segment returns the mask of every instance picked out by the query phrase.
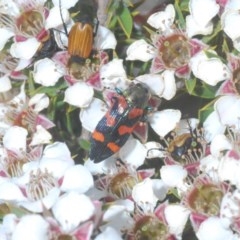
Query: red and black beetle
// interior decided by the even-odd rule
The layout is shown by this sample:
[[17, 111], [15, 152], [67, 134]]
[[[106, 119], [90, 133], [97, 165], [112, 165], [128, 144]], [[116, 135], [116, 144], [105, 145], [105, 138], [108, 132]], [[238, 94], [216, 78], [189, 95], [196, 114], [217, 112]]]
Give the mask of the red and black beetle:
[[141, 121], [145, 121], [146, 114], [149, 109], [148, 104], [151, 94], [149, 88], [141, 83], [131, 84], [129, 88], [122, 92], [117, 88], [117, 95], [112, 98], [112, 104], [110, 108], [105, 115], [99, 122], [96, 127], [96, 128], [92, 134], [90, 141], [91, 144], [90, 155], [89, 154], [90, 159], [97, 163], [109, 157], [120, 150], [120, 149], [124, 144], [127, 140], [137, 124]]

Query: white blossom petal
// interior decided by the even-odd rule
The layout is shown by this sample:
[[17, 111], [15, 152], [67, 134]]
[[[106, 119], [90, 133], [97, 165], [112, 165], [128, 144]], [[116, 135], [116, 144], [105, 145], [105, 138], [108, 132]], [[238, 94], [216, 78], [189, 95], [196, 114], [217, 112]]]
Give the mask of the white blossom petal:
[[165, 98], [166, 100], [170, 100], [175, 96], [177, 89], [175, 79], [175, 75], [173, 70], [166, 70], [161, 73], [163, 74], [161, 74], [164, 81], [165, 87], [161, 97]]
[[190, 0], [189, 3], [189, 8], [190, 12], [194, 19], [197, 24], [198, 22], [198, 25], [206, 26], [219, 11], [220, 7], [216, 2], [215, 0]]
[[95, 209], [94, 205], [90, 199], [85, 195], [83, 194], [79, 194], [75, 192], [69, 192], [69, 193], [62, 195], [53, 207], [52, 210], [54, 216], [61, 225], [62, 228], [64, 232], [70, 232], [74, 230], [79, 224], [89, 219], [94, 213]]
[[[91, 132], [93, 132], [95, 129], [98, 123], [105, 114], [107, 111], [107, 107], [105, 103], [99, 99], [95, 98], [93, 98], [93, 100], [91, 103], [88, 108], [85, 108], [81, 110], [80, 115], [80, 121], [82, 122], [82, 126], [87, 130]], [[88, 120], [91, 119], [91, 121]]]
[[12, 56], [18, 58], [23, 59], [27, 59], [27, 60], [32, 58], [39, 48], [41, 44], [36, 38], [30, 38], [25, 41], [20, 42], [16, 42], [11, 45], [10, 52]]
[[84, 193], [90, 189], [92, 186], [93, 188], [93, 178], [87, 168], [81, 165], [76, 165], [69, 167], [64, 174], [63, 181], [60, 188], [61, 188], [62, 191], [67, 192], [72, 191], [76, 191], [79, 193]]
[[52, 1], [54, 5], [55, 6], [59, 6], [61, 3], [61, 7], [64, 8], [68, 9], [74, 6], [75, 6], [78, 1], [79, 0], [70, 0], [66, 1], [52, 0]]
[[192, 15], [188, 15], [187, 17], [186, 15], [186, 31], [189, 38], [191, 38], [196, 35], [208, 35], [212, 33], [213, 29], [213, 24], [214, 23], [210, 22], [206, 25], [199, 25], [195, 20]]
[[37, 125], [36, 128], [36, 130], [33, 135], [32, 140], [30, 144], [30, 146], [40, 145], [42, 144], [46, 144], [50, 143], [51, 139], [52, 139], [52, 135], [44, 128], [40, 125]]
[[49, 86], [53, 86], [58, 82], [59, 78], [63, 76], [63, 73], [60, 68], [55, 62], [48, 58], [44, 58], [44, 59], [39, 60], [34, 64], [33, 77], [35, 82], [42, 85], [47, 87]]
[[5, 181], [0, 184], [0, 191], [1, 201], [15, 201], [17, 202], [26, 200], [26, 198], [24, 197], [22, 192], [19, 187], [15, 184], [9, 181]]
[[3, 138], [3, 143], [4, 147], [10, 150], [20, 151], [26, 151], [26, 142], [28, 133], [26, 129], [21, 127], [15, 126], [11, 126], [6, 132]]
[[133, 139], [129, 139], [123, 146], [120, 150], [119, 153], [120, 158], [125, 162], [128, 164], [137, 168], [143, 164], [147, 153], [147, 151], [143, 144], [138, 140], [134, 138]]
[[117, 45], [117, 41], [112, 31], [105, 27], [99, 25], [97, 31], [97, 33], [95, 37], [95, 48], [100, 50], [109, 49], [115, 49], [116, 45]]
[[117, 87], [121, 89], [126, 89], [129, 84], [129, 79], [128, 81], [127, 76], [125, 70], [123, 66], [123, 60], [121, 59], [113, 59], [113, 60], [103, 65], [100, 69], [100, 77], [103, 87], [110, 89], [114, 89]]
[[12, 31], [11, 31], [5, 28], [0, 28], [0, 37], [1, 35], [0, 42], [0, 51], [2, 50], [9, 39], [10, 38], [15, 35], [14, 34]]
[[240, 14], [238, 10], [236, 11], [228, 11], [224, 13], [221, 17], [221, 21], [223, 30], [232, 40], [233, 41], [240, 37], [240, 31], [237, 23], [240, 21]]
[[164, 32], [168, 30], [169, 30], [173, 23], [175, 18], [175, 10], [173, 5], [172, 4], [168, 4], [165, 9], [164, 11], [157, 12], [151, 15], [150, 16], [147, 20], [148, 25], [149, 24], [156, 29], [158, 29]]
[[[201, 80], [205, 82], [210, 85], [214, 86], [219, 82], [224, 80], [230, 78], [231, 74], [230, 71], [225, 64], [223, 64], [221, 60], [218, 58], [214, 57], [208, 58], [204, 51], [202, 51], [197, 54], [191, 58], [190, 62], [190, 66], [194, 75]], [[212, 54], [216, 53], [213, 51], [211, 51]], [[214, 69], [214, 71], [211, 70]]]
[[216, 156], [220, 156], [222, 151], [229, 150], [233, 149], [233, 147], [229, 139], [223, 134], [218, 134], [213, 138], [210, 146], [210, 150], [212, 155], [218, 157]]
[[164, 165], [166, 166], [162, 166], [160, 170], [161, 178], [166, 185], [170, 187], [182, 187], [183, 184], [185, 179], [187, 176], [187, 171], [182, 166], [178, 165]]
[[153, 59], [153, 58], [155, 54], [155, 49], [149, 44], [146, 41], [142, 39], [134, 42], [129, 46], [126, 53], [127, 53], [126, 61], [127, 60], [139, 60], [145, 62], [149, 61], [149, 60]]
[[132, 197], [134, 201], [139, 206], [146, 212], [153, 211], [159, 199], [158, 199], [153, 190], [153, 184], [152, 179], [148, 178], [146, 178], [141, 182], [137, 184], [133, 187], [132, 193]]
[[240, 108], [240, 98], [237, 96], [233, 95], [229, 95], [227, 96], [223, 96], [218, 99], [217, 100], [214, 105], [215, 110], [217, 113], [219, 117], [222, 124], [228, 126], [233, 126], [237, 128], [238, 129], [239, 128]]
[[209, 233], [211, 233], [211, 240], [227, 240], [225, 239], [232, 240], [237, 240], [237, 236], [234, 236], [233, 231], [228, 228], [224, 227], [222, 220], [218, 217], [213, 216], [215, 217], [210, 217], [205, 220], [200, 226], [200, 227], [196, 233], [196, 236], [201, 240], [209, 240]]
[[36, 112], [39, 112], [44, 109], [48, 107], [49, 106], [49, 102], [50, 102], [49, 98], [46, 94], [42, 93], [37, 93], [39, 94], [36, 94], [32, 97], [30, 99], [28, 103], [28, 105], [33, 107]]
[[95, 237], [95, 240], [110, 240], [114, 239], [115, 240], [123, 240], [120, 233], [116, 230], [115, 229], [115, 228], [108, 226], [109, 227], [105, 227], [107, 228], [103, 230], [100, 234]]
[[204, 132], [204, 137], [207, 142], [211, 142], [215, 135], [216, 136], [218, 134], [224, 133], [224, 132], [226, 128], [220, 121], [219, 117], [216, 111], [213, 111], [206, 119], [203, 124]]
[[77, 107], [84, 108], [88, 107], [92, 100], [93, 99], [94, 91], [92, 87], [88, 85], [84, 82], [78, 82], [73, 85], [67, 88], [65, 92], [65, 94], [64, 101], [72, 105]]
[[[65, 23], [69, 21], [70, 17], [69, 12], [63, 6], [61, 9], [57, 6], [54, 6], [54, 7], [50, 9], [49, 14], [46, 20], [45, 27], [47, 29], [53, 29], [58, 27], [59, 26], [63, 25], [63, 21]], [[61, 16], [62, 14], [62, 18]]]
[[155, 112], [151, 115], [148, 118], [150, 124], [153, 129], [159, 136], [163, 137], [169, 132], [174, 129], [181, 118], [181, 112], [178, 110], [170, 109], [166, 109], [166, 110]]
[[21, 218], [14, 231], [12, 235], [12, 240], [19, 240], [23, 239], [28, 240], [48, 240], [49, 238], [49, 231], [50, 227], [48, 222], [42, 217], [41, 216], [36, 214], [31, 214], [33, 215], [26, 215]]
[[165, 217], [167, 221], [168, 225], [170, 229], [169, 231], [176, 236], [180, 238], [181, 238], [182, 234], [189, 216], [190, 212], [188, 209], [183, 206], [176, 204], [167, 205], [165, 209], [164, 208]]
[[11, 81], [8, 76], [9, 75], [4, 75], [0, 77], [0, 93], [3, 92], [9, 91], [12, 87]]
[[161, 74], [146, 74], [138, 76], [137, 75], [136, 80], [139, 82], [141, 82], [147, 85], [151, 91], [152, 94], [157, 96], [162, 97], [162, 95], [166, 86], [163, 78]]

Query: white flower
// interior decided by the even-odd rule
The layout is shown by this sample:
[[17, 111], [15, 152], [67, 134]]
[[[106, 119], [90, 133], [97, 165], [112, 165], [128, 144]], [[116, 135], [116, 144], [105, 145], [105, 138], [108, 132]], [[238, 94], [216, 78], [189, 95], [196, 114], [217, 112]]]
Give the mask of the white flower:
[[87, 168], [81, 165], [74, 165], [70, 167], [69, 167], [64, 174], [63, 179], [63, 181], [60, 188], [62, 189], [60, 190], [67, 192], [71, 191], [75, 191], [79, 193], [84, 193], [88, 191], [89, 189], [93, 187], [93, 178]]
[[[141, 207], [145, 213], [152, 212], [153, 212], [154, 208], [155, 208], [158, 201], [159, 200], [155, 193], [158, 191], [154, 191], [153, 179], [147, 178], [141, 182], [137, 184], [133, 187], [132, 193], [132, 197], [134, 201], [137, 205]], [[166, 194], [166, 190], [167, 189], [163, 188], [164, 194], [162, 195]]]
[[8, 29], [4, 28], [0, 28], [0, 37], [1, 35], [0, 42], [0, 51], [2, 50], [9, 39], [10, 38], [15, 35], [14, 34], [14, 33]]
[[220, 7], [216, 2], [215, 0], [190, 0], [189, 3], [189, 9], [192, 16], [194, 20], [198, 25], [203, 26], [207, 26], [212, 19], [218, 12]]
[[111, 89], [115, 89], [117, 87], [121, 89], [126, 89], [129, 84], [129, 79], [128, 81], [127, 76], [125, 70], [123, 66], [123, 60], [121, 59], [113, 59], [113, 60], [103, 65], [100, 69], [100, 76], [101, 82], [103, 87]]
[[36, 94], [32, 97], [29, 99], [28, 105], [34, 108], [34, 111], [39, 112], [41, 111], [49, 106], [49, 102], [50, 102], [49, 98], [46, 94], [42, 93], [37, 93], [39, 94]]
[[223, 96], [216, 100], [215, 105], [214, 103], [214, 108], [216, 112], [217, 113], [221, 123], [226, 126], [233, 126], [237, 129], [239, 129], [240, 108], [240, 100], [239, 96], [233, 95], [226, 95], [228, 96]]
[[170, 229], [169, 231], [177, 237], [181, 238], [182, 234], [189, 216], [190, 212], [188, 209], [183, 206], [176, 204], [167, 204], [164, 210], [166, 220]]
[[88, 107], [92, 100], [93, 99], [94, 91], [92, 87], [88, 85], [84, 82], [78, 82], [73, 85], [67, 88], [65, 92], [65, 94], [64, 101], [72, 105], [80, 108], [84, 108]]
[[221, 16], [221, 22], [223, 31], [230, 37], [233, 42], [234, 47], [239, 51], [240, 49], [240, 44], [239, 40], [240, 34], [239, 28], [237, 24], [240, 18], [239, 9], [239, 1], [235, 0], [230, 0], [232, 1], [228, 1], [226, 5], [223, 13]]
[[146, 74], [136, 77], [136, 80], [143, 83], [147, 85], [151, 91], [152, 94], [166, 99], [166, 100], [170, 100], [171, 99], [175, 96], [176, 92], [176, 85], [175, 81], [174, 72], [173, 70], [166, 70], [159, 74]]
[[[62, 6], [61, 5], [61, 10], [58, 6], [54, 6], [54, 7], [50, 9], [49, 14], [46, 20], [45, 27], [47, 29], [53, 29], [58, 27], [64, 24], [63, 23], [63, 22], [66, 23], [70, 20], [70, 15], [68, 11]], [[62, 19], [61, 17], [62, 14]], [[57, 29], [56, 31], [58, 31]]]
[[[80, 120], [82, 124], [83, 127], [87, 130], [91, 132], [93, 132], [96, 127], [98, 123], [105, 114], [107, 111], [107, 107], [105, 103], [99, 99], [95, 98], [94, 97], [91, 103], [88, 107], [81, 110], [80, 115]], [[88, 120], [91, 119], [91, 121]]]
[[70, 232], [76, 229], [79, 225], [81, 223], [87, 220], [91, 217], [93, 216], [95, 209], [94, 205], [90, 199], [85, 195], [83, 194], [79, 194], [75, 192], [70, 192], [61, 196], [56, 203], [52, 208], [53, 215], [60, 224], [63, 231], [66, 232]]
[[186, 186], [185, 182], [184, 182], [188, 174], [186, 170], [182, 166], [178, 165], [164, 165], [166, 166], [162, 166], [160, 170], [161, 178], [166, 185], [167, 186], [171, 187], [175, 187], [179, 188], [180, 191], [184, 191], [186, 190]]
[[178, 110], [169, 109], [155, 112], [151, 115], [148, 118], [150, 124], [153, 129], [159, 136], [163, 137], [169, 132], [174, 129], [181, 118], [181, 112]]
[[36, 128], [36, 130], [33, 135], [32, 140], [30, 144], [30, 146], [32, 146], [42, 144], [46, 144], [50, 143], [51, 139], [52, 139], [52, 135], [44, 128], [40, 125], [37, 125]]
[[33, 77], [35, 82], [47, 87], [49, 86], [53, 86], [58, 82], [59, 78], [63, 76], [63, 72], [60, 67], [60, 66], [55, 63], [55, 62], [48, 58], [45, 58], [35, 62], [34, 64]]
[[31, 214], [33, 215], [26, 215], [21, 218], [14, 231], [13, 232], [11, 240], [19, 240], [23, 239], [28, 240], [48, 240], [49, 238], [49, 232], [50, 228], [49, 224], [44, 218], [39, 215], [35, 214]]
[[36, 38], [30, 38], [22, 42], [16, 42], [11, 45], [10, 52], [13, 57], [24, 59], [31, 59], [37, 51], [39, 48], [41, 44]]
[[197, 23], [192, 15], [188, 15], [187, 17], [186, 15], [186, 28], [187, 36], [191, 38], [192, 37], [199, 34], [203, 35], [207, 35], [212, 33], [213, 29], [213, 23], [211, 22], [204, 26]]
[[147, 151], [143, 144], [138, 140], [133, 138], [134, 139], [129, 139], [120, 150], [119, 153], [120, 158], [125, 162], [128, 164], [137, 168], [143, 164], [146, 156]]
[[107, 209], [104, 213], [103, 216], [103, 223], [107, 223], [100, 227], [103, 231], [109, 227], [112, 227], [119, 232], [128, 230], [133, 226], [133, 222], [132, 218], [130, 214], [134, 211], [134, 202], [128, 199], [124, 199], [126, 200], [118, 200], [116, 201], [111, 205]]
[[122, 238], [119, 232], [114, 228], [110, 226], [107, 226], [109, 227], [105, 227], [107, 228], [103, 230], [100, 234], [95, 237], [95, 240], [113, 240], [111, 239], [118, 240], [122, 240]]
[[[196, 233], [197, 236], [199, 240], [209, 240], [209, 236], [211, 236], [211, 240], [227, 240], [225, 239], [232, 240], [236, 240], [238, 239], [236, 235], [233, 234], [232, 230], [229, 230], [231, 229], [225, 227], [223, 222], [220, 218], [213, 216], [215, 217], [210, 217], [206, 219], [203, 223], [201, 223], [200, 227]], [[212, 233], [211, 234], [211, 235], [208, 234]]]
[[[196, 77], [210, 85], [214, 86], [219, 82], [229, 78], [231, 73], [230, 72], [226, 65], [222, 63], [222, 62], [219, 58], [215, 57], [211, 57], [209, 58], [205, 52], [201, 51], [194, 56], [190, 59], [190, 66], [193, 73]], [[208, 52], [217, 56], [217, 53], [212, 50]]]
[[145, 62], [149, 61], [149, 60], [153, 59], [156, 53], [155, 54], [155, 49], [152, 45], [148, 44], [145, 40], [141, 39], [134, 42], [128, 47], [127, 52], [126, 51], [127, 56], [126, 60], [139, 60]]
[[172, 25], [175, 19], [175, 10], [173, 5], [172, 4], [168, 4], [165, 9], [164, 11], [157, 12], [149, 16], [148, 20], [147, 18], [147, 23], [149, 24], [156, 29], [157, 29], [163, 32], [168, 31]]
[[94, 47], [95, 48], [99, 50], [110, 49], [115, 49], [117, 42], [115, 37], [112, 31], [111, 31], [107, 28], [103, 26], [99, 25], [97, 31], [95, 38]]
[[212, 155], [217, 157], [220, 156], [222, 151], [224, 151], [233, 149], [233, 147], [231, 143], [227, 137], [223, 134], [218, 134], [213, 138], [210, 146], [210, 150]]
[[223, 134], [226, 128], [220, 121], [219, 116], [216, 111], [213, 111], [212, 113], [208, 115], [208, 116], [204, 122], [203, 124], [204, 132], [204, 137], [207, 142], [211, 142], [214, 137], [218, 134]]
[[26, 151], [26, 142], [28, 133], [26, 129], [21, 127], [15, 126], [11, 126], [6, 132], [3, 138], [3, 143], [4, 147], [10, 150], [19, 152], [24, 151]]

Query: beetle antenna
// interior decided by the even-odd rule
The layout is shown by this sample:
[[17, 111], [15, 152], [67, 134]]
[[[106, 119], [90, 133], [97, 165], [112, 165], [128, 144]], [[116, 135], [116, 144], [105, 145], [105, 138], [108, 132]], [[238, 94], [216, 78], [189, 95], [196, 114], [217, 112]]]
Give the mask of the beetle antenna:
[[68, 36], [68, 33], [66, 25], [63, 18], [62, 11], [62, 7], [61, 0], [59, 0], [60, 15], [63, 25], [63, 26], [66, 36]]

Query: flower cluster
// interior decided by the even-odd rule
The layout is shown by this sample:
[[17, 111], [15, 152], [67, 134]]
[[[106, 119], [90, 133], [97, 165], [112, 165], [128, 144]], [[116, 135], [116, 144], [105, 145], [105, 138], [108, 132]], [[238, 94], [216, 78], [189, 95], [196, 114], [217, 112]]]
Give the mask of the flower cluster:
[[140, 2], [135, 5], [126, 0], [111, 1], [69, 0], [0, 0], [0, 210], [2, 218], [0, 224], [0, 240], [17, 239], [45, 240], [58, 239], [154, 240], [163, 239], [172, 240], [189, 239], [210, 240], [240, 239], [240, 96], [240, 33], [238, 25], [240, 21], [240, 0], [174, 0], [154, 7], [144, 15]]

